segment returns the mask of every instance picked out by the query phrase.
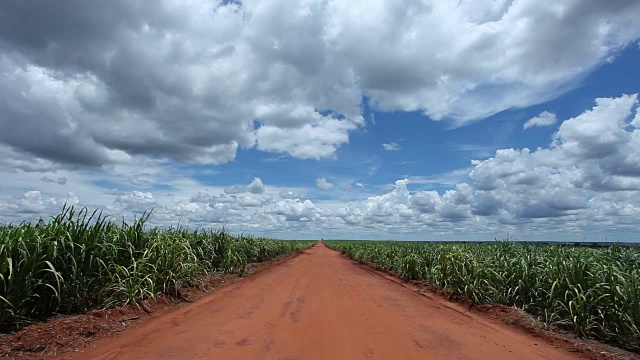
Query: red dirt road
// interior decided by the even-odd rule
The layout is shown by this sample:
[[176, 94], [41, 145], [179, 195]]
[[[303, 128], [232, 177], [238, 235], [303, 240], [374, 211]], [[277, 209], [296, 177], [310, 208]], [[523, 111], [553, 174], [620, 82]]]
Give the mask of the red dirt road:
[[336, 252], [320, 244], [293, 259], [254, 276], [243, 279], [202, 299], [131, 330], [116, 338], [97, 342], [95, 347], [83, 353], [66, 354], [64, 358], [77, 359], [496, 359], [580, 359], [578, 355], [559, 348], [517, 330], [465, 311], [462, 307], [437, 299], [433, 300], [359, 267]]

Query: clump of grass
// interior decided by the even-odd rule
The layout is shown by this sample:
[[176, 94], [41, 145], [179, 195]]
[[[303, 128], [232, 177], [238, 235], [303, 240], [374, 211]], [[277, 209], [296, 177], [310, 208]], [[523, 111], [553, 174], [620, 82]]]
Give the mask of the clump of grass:
[[143, 300], [162, 294], [177, 295], [181, 287], [194, 284], [202, 277], [217, 272], [244, 274], [248, 264], [267, 260], [313, 244], [313, 241], [282, 241], [245, 235], [235, 236], [223, 230], [203, 230], [191, 231], [182, 228], [164, 229], [146, 227], [150, 212], [131, 223], [116, 223], [98, 211], [90, 212], [85, 208], [65, 207], [60, 214], [47, 221], [29, 222], [0, 226], [0, 326], [13, 325], [44, 318], [52, 313], [71, 313], [98, 307], [120, 306], [130, 303], [138, 304]]
[[535, 244], [500, 241], [493, 244], [405, 242], [325, 241], [327, 245], [341, 251], [357, 261], [371, 263], [380, 268], [390, 270], [408, 279], [423, 280], [449, 290], [455, 295], [463, 295], [478, 304], [495, 303], [518, 307], [536, 316], [547, 325], [568, 329], [580, 336], [588, 336], [633, 350], [640, 350], [640, 248], [616, 246], [597, 248]]

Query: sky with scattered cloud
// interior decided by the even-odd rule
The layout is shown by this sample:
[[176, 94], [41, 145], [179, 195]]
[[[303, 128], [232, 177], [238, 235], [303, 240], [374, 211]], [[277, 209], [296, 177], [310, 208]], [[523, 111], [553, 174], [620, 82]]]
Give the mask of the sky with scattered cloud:
[[64, 203], [101, 209], [115, 218], [132, 218], [153, 208], [152, 225], [226, 228], [232, 231], [285, 238], [489, 240], [509, 235], [524, 240], [638, 241], [640, 206], [640, 21], [640, 2], [633, 0], [598, 1], [468, 0], [417, 1], [255, 0], [63, 1], [6, 0], [0, 4], [0, 223], [46, 218], [60, 211]]

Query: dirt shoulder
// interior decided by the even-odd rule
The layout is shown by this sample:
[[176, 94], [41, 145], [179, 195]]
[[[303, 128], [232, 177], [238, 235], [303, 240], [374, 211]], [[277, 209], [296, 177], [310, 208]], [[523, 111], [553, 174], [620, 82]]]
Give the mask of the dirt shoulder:
[[[86, 348], [98, 340], [110, 339], [118, 336], [131, 329], [139, 327], [151, 320], [167, 314], [187, 304], [194, 302], [234, 283], [240, 278], [233, 274], [217, 274], [201, 280], [197, 287], [186, 287], [181, 289], [179, 297], [160, 296], [143, 302], [140, 307], [133, 304], [122, 307], [103, 310], [99, 309], [84, 314], [68, 315], [57, 315], [45, 321], [29, 325], [14, 333], [5, 333], [0, 335], [0, 357], [15, 359], [35, 359], [50, 358], [63, 354], [77, 352]], [[264, 262], [249, 265], [248, 276], [255, 275], [296, 257], [304, 252], [296, 251], [290, 254]]]
[[593, 339], [580, 338], [569, 332], [558, 329], [550, 329], [546, 328], [532, 316], [519, 309], [498, 304], [476, 305], [466, 298], [459, 296], [453, 296], [447, 291], [439, 287], [424, 281], [406, 280], [399, 275], [389, 271], [379, 270], [372, 264], [363, 264], [349, 258], [341, 253], [341, 256], [350, 261], [355, 265], [371, 273], [386, 279], [428, 298], [441, 303], [464, 307], [469, 313], [477, 314], [496, 322], [510, 326], [514, 329], [539, 339], [558, 348], [563, 348], [569, 352], [582, 354], [590, 359], [607, 360], [640, 360], [640, 354], [603, 343]]

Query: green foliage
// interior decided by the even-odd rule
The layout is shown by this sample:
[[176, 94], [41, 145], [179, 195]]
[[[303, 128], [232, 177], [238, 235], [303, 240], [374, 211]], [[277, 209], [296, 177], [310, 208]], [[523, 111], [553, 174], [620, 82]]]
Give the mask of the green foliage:
[[605, 248], [596, 248], [520, 243], [505, 241], [492, 244], [407, 242], [330, 241], [324, 241], [327, 245], [340, 251], [357, 261], [392, 271], [408, 279], [423, 280], [449, 290], [452, 295], [463, 295], [478, 304], [495, 303], [518, 307], [536, 316], [545, 324], [565, 328], [580, 336], [588, 336], [636, 350], [640, 348], [640, 248], [613, 246]]
[[149, 214], [145, 214], [131, 224], [117, 224], [97, 212], [90, 213], [85, 209], [78, 210], [68, 207], [49, 221], [0, 226], [0, 326], [46, 317], [53, 312], [64, 313], [75, 312], [97, 307], [119, 306], [131, 303], [137, 304], [142, 300], [161, 294], [177, 295], [182, 286], [195, 284], [201, 277], [217, 272], [244, 274], [249, 263], [260, 262], [312, 245], [314, 241], [282, 241], [243, 235], [234, 236], [225, 231], [173, 229], [164, 230], [144, 227]]

